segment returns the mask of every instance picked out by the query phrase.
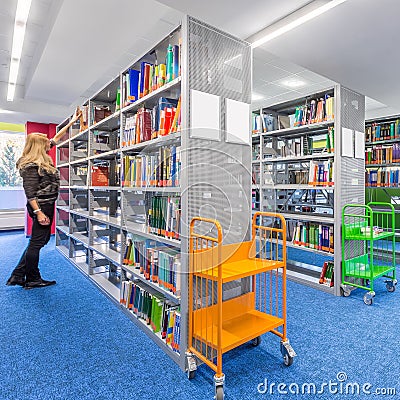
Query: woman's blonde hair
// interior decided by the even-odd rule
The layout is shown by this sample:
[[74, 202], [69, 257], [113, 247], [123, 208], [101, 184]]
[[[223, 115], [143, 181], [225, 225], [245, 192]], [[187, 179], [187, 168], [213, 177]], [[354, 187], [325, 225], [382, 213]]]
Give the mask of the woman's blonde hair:
[[47, 153], [48, 138], [45, 134], [39, 133], [32, 133], [27, 135], [25, 144], [22, 155], [17, 162], [17, 168], [20, 170], [27, 166], [29, 164], [35, 164], [38, 166], [39, 174], [42, 174], [44, 170], [50, 173], [55, 173], [56, 169], [53, 164], [51, 157]]

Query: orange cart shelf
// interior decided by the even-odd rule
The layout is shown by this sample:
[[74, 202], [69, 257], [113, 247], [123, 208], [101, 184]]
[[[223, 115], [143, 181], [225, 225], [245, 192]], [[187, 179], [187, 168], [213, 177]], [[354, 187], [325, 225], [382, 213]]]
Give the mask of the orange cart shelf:
[[[273, 261], [268, 260], [256, 259], [247, 258], [247, 259], [241, 261], [229, 262], [223, 263], [221, 267], [222, 269], [222, 283], [226, 283], [232, 281], [251, 276], [261, 273], [284, 267], [283, 262]], [[218, 280], [218, 268], [210, 268], [210, 269], [196, 273], [197, 276], [216, 281]]]
[[[252, 309], [243, 310], [243, 299], [249, 296], [245, 295], [223, 303], [222, 336], [222, 344], [221, 346], [222, 354], [232, 349], [280, 326], [284, 324], [284, 319], [269, 315], [259, 311]], [[194, 318], [198, 320], [198, 329], [193, 332], [193, 337], [216, 349], [218, 348], [217, 339], [217, 327], [215, 318], [211, 319], [212, 325], [202, 327], [201, 318], [202, 316], [206, 322], [205, 314], [216, 314], [216, 306], [205, 308], [198, 312], [199, 314], [203, 313], [205, 315], [196, 315], [196, 311]]]

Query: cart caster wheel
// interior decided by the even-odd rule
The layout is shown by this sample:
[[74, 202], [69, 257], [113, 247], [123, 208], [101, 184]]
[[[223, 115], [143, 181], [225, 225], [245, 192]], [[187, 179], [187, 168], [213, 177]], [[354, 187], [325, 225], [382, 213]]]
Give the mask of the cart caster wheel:
[[218, 400], [224, 400], [224, 390], [222, 386], [218, 386], [217, 388], [216, 386], [215, 395], [215, 399]]
[[284, 341], [282, 341], [280, 345], [280, 350], [283, 357], [283, 361], [285, 366], [291, 366], [293, 363], [294, 358], [296, 355], [295, 351], [293, 349], [288, 340]]
[[388, 283], [387, 285], [386, 283], [386, 287], [388, 291], [389, 292], [394, 292], [396, 288], [396, 286]]
[[344, 289], [346, 288], [340, 287], [340, 293], [342, 297], [349, 297], [351, 293], [351, 291], [347, 290]]
[[373, 298], [375, 295], [375, 293], [373, 292], [369, 292], [365, 294], [363, 298], [365, 304], [368, 305], [372, 305], [373, 303]]
[[192, 353], [188, 352], [186, 352], [187, 366], [187, 371], [186, 373], [189, 380], [193, 379], [194, 378], [196, 374], [197, 366], [196, 360]]
[[262, 341], [261, 336], [259, 336], [251, 340], [251, 345], [254, 347], [260, 346], [259, 345], [261, 342]]
[[294, 358], [289, 355], [290, 354], [285, 354], [283, 357], [283, 361], [285, 366], [291, 366], [293, 363]]
[[395, 279], [393, 280], [387, 280], [386, 283], [386, 287], [389, 293], [390, 292], [394, 292], [396, 288], [397, 280]]

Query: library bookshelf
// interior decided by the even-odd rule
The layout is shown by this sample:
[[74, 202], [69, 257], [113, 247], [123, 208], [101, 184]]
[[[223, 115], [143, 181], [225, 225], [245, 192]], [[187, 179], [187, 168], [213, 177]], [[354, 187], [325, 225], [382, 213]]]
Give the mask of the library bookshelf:
[[[365, 178], [366, 194], [366, 200], [369, 202], [375, 201], [390, 203], [395, 207], [395, 227], [400, 227], [400, 198], [399, 194], [400, 182], [400, 115], [383, 117], [367, 120], [365, 124], [365, 160], [366, 174]], [[400, 236], [400, 229], [395, 229], [396, 240], [398, 241]]]
[[[280, 213], [285, 217], [287, 225], [288, 269], [288, 278], [340, 296], [341, 272], [341, 243], [340, 239], [341, 217], [341, 209], [348, 202], [364, 203], [364, 124], [365, 118], [364, 97], [336, 83], [333, 87], [288, 101], [252, 110], [252, 201], [253, 211], [274, 211]], [[324, 263], [334, 261], [334, 284], [320, 284], [319, 279]], [[361, 151], [355, 149], [362, 136]]]
[[[188, 371], [188, 361], [185, 353], [188, 346], [188, 258], [190, 221], [197, 216], [220, 220], [224, 230], [224, 245], [250, 239], [251, 209], [251, 175], [248, 167], [251, 163], [250, 112], [251, 92], [251, 48], [249, 44], [186, 15], [179, 26], [82, 105], [83, 119], [71, 127], [65, 140], [57, 145], [57, 163], [61, 180], [60, 194], [56, 207], [56, 246], [81, 272], [87, 276], [108, 296], [162, 349], [184, 370]], [[243, 285], [240, 280], [224, 286], [224, 298], [240, 294]], [[69, 122], [68, 118], [58, 126], [59, 130]]]

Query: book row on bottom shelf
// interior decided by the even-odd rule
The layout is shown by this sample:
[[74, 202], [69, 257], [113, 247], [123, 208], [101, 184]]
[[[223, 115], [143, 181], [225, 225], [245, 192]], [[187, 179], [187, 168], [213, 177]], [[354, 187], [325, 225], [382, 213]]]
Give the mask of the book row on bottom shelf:
[[334, 252], [334, 230], [332, 225], [324, 225], [316, 223], [299, 221], [295, 223], [293, 220], [293, 224], [289, 222], [288, 227], [292, 226], [292, 231], [293, 233], [291, 237], [289, 235], [288, 240], [291, 240], [293, 244], [298, 246], [332, 253]]
[[180, 351], [180, 324], [181, 318], [180, 307], [170, 303], [157, 294], [151, 293], [141, 285], [139, 281], [126, 280], [121, 282], [120, 291], [120, 303], [134, 314], [137, 318], [142, 320], [155, 334], [158, 334], [173, 351], [179, 353]]

